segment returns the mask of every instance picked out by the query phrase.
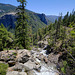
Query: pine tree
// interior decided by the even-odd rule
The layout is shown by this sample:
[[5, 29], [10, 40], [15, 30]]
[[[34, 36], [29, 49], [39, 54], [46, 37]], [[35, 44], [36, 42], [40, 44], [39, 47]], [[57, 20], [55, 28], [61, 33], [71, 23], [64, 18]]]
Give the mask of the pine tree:
[[18, 15], [16, 25], [15, 35], [17, 40], [18, 45], [25, 49], [28, 49], [30, 45], [30, 41], [29, 32], [28, 31], [29, 27], [27, 23], [28, 19], [28, 15], [27, 17], [25, 10], [26, 4], [27, 3], [26, 0], [17, 0], [20, 4], [17, 9], [18, 10], [17, 17]]
[[55, 22], [55, 26], [56, 24], [55, 31], [56, 29], [55, 38], [55, 42], [58, 41], [56, 40], [60, 38], [60, 28], [62, 24], [62, 15], [58, 18], [58, 22], [56, 19]]
[[13, 41], [13, 37], [12, 33], [7, 31], [7, 30], [2, 23], [0, 26], [0, 50], [3, 50], [3, 48], [7, 48], [11, 46], [12, 46]]
[[55, 39], [55, 43], [57, 41], [58, 31], [58, 27], [57, 23], [58, 23], [56, 19], [55, 22], [55, 26], [56, 24], [55, 30], [56, 28]]
[[66, 12], [68, 13], [64, 16], [63, 23], [64, 26], [68, 26], [69, 24], [69, 17], [68, 19], [69, 15], [69, 12]]

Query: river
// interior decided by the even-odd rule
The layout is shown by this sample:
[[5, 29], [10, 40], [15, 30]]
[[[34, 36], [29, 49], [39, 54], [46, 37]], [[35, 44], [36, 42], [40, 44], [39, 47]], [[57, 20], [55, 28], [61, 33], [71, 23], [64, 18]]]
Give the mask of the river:
[[[59, 73], [57, 69], [56, 70], [56, 65], [52, 63], [48, 64], [45, 63], [40, 61], [41, 60], [36, 59], [41, 63], [41, 68], [40, 72], [34, 71], [34, 75], [59, 75]], [[49, 55], [46, 54], [46, 50], [42, 50], [44, 49], [40, 50], [40, 54], [41, 53], [45, 56], [47, 57]], [[35, 54], [36, 56], [36, 51]]]

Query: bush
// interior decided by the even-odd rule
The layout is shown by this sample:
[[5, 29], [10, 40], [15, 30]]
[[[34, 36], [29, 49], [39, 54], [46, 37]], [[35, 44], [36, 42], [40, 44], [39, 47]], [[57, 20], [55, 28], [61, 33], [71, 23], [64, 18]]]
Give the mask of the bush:
[[12, 54], [15, 56], [17, 56], [17, 53], [13, 52]]
[[6, 75], [7, 70], [8, 66], [8, 64], [0, 63], [0, 75]]
[[63, 67], [61, 67], [62, 74], [63, 72], [65, 74], [66, 73], [67, 61], [63, 61]]

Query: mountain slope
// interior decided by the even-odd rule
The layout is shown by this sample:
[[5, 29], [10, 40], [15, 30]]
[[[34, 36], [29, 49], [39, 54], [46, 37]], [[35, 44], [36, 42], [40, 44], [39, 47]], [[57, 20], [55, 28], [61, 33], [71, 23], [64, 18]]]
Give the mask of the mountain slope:
[[12, 12], [16, 11], [16, 7], [12, 5], [8, 4], [6, 4], [0, 3], [0, 16], [4, 14], [5, 13]]
[[[8, 27], [10, 31], [10, 27], [11, 28], [15, 28], [16, 17], [15, 13], [17, 12], [16, 9], [16, 7], [8, 4], [1, 4], [0, 2], [0, 17], [1, 15], [0, 21], [0, 25], [2, 23], [6, 26], [4, 27]], [[29, 17], [29, 18], [28, 22], [30, 26], [32, 26], [33, 33], [34, 32], [38, 30], [38, 28], [46, 27], [45, 26], [51, 23], [46, 17], [45, 14], [40, 14], [32, 12], [33, 11], [26, 10], [27, 14]]]
[[58, 16], [52, 15], [48, 15], [46, 16], [52, 23], [56, 22], [54, 21], [60, 17]]

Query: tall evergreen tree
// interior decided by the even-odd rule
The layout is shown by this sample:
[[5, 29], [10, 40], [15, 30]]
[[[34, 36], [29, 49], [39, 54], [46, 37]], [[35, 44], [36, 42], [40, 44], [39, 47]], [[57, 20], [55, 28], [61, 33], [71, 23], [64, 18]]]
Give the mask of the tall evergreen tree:
[[55, 43], [56, 41], [56, 40], [60, 38], [60, 28], [62, 24], [62, 15], [58, 18], [58, 22], [56, 19], [55, 22], [55, 26], [56, 24], [55, 30], [56, 28], [55, 39]]
[[0, 50], [3, 50], [3, 48], [10, 48], [12, 46], [13, 40], [14, 37], [12, 33], [7, 31], [7, 30], [2, 23], [0, 26]]
[[30, 45], [30, 41], [28, 29], [29, 29], [29, 27], [27, 23], [28, 19], [28, 15], [27, 17], [25, 10], [26, 4], [27, 3], [26, 0], [17, 0], [20, 4], [17, 9], [18, 10], [17, 17], [18, 15], [16, 25], [15, 35], [17, 40], [18, 45], [24, 48], [24, 49], [28, 49]]
[[64, 26], [68, 26], [69, 24], [69, 17], [68, 19], [69, 15], [69, 12], [66, 12], [68, 13], [64, 16], [63, 23]]

